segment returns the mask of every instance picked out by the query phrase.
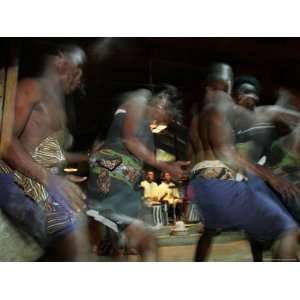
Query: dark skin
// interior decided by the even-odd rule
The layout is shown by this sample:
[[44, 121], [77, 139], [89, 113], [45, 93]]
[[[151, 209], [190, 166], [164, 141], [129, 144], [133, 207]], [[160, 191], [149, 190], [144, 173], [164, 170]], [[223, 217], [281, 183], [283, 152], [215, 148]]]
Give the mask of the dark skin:
[[[162, 103], [155, 106], [151, 106], [147, 104], [146, 100], [142, 101], [136, 101], [125, 103], [124, 107], [127, 112], [124, 122], [122, 136], [127, 149], [134, 155], [149, 165], [166, 172], [169, 172], [175, 179], [180, 180], [186, 178], [187, 173], [183, 168], [188, 166], [190, 162], [183, 162], [179, 161], [174, 163], [168, 163], [157, 161], [155, 153], [149, 150], [135, 135], [135, 130], [140, 122], [141, 118], [147, 117], [151, 124], [154, 120], [160, 123], [166, 124], [170, 121], [170, 117], [167, 112]], [[126, 228], [124, 232], [128, 240], [130, 245], [137, 249], [143, 260], [148, 261], [157, 260], [157, 254], [155, 238], [143, 229], [132, 224]]]
[[[300, 115], [299, 112], [292, 110], [283, 108], [277, 105], [257, 106], [259, 103], [259, 97], [254, 93], [244, 93], [238, 90], [234, 92], [234, 99], [236, 103], [235, 110], [237, 116], [236, 118], [235, 125], [236, 129], [245, 129], [249, 128], [258, 121], [263, 122], [269, 122], [276, 126], [276, 130], [282, 134], [280, 135], [285, 135], [290, 133], [290, 130], [293, 130], [294, 134], [294, 144], [292, 148], [294, 155], [298, 157], [300, 146], [299, 139], [297, 138], [299, 130]], [[247, 85], [251, 87], [251, 83]], [[282, 199], [288, 198], [287, 196]]]
[[163, 178], [163, 179], [166, 183], [170, 183], [172, 180], [172, 176], [169, 174], [171, 173], [165, 172]]
[[[148, 183], [156, 182], [155, 181], [155, 175], [153, 171], [148, 171], [146, 174], [145, 178]], [[146, 197], [145, 199], [149, 201], [154, 201], [154, 202], [158, 201], [157, 197]]]
[[[172, 182], [172, 177], [170, 173], [166, 172], [164, 172], [162, 178], [163, 176], [163, 181], [168, 184]], [[164, 199], [167, 195], [167, 193], [166, 193], [158, 200], [163, 201], [164, 201]], [[178, 199], [179, 201], [179, 198], [175, 198]]]
[[[146, 117], [149, 119], [150, 124], [154, 121], [161, 123], [166, 124], [170, 121], [170, 117], [162, 103], [158, 103], [154, 106], [149, 105], [144, 91], [137, 91], [132, 95], [130, 100], [124, 103], [120, 108], [126, 110], [126, 113], [122, 129], [122, 135], [123, 143], [130, 153], [142, 161], [157, 169], [168, 172], [177, 180], [181, 180], [187, 177], [187, 171], [182, 168], [189, 166], [190, 163], [180, 161], [172, 163], [168, 163], [157, 161], [155, 153], [150, 150], [136, 135], [136, 129], [139, 125], [141, 120]], [[157, 261], [157, 251], [155, 238], [142, 227], [131, 223], [123, 232], [127, 240], [128, 246], [137, 250], [143, 261]]]
[[[258, 121], [265, 122], [272, 122], [276, 127], [278, 131], [282, 131], [282, 129], [291, 128], [297, 127], [300, 121], [300, 115], [298, 112], [286, 109], [283, 108], [277, 105], [272, 105], [258, 106], [260, 99], [258, 95], [253, 92], [246, 93], [238, 90], [233, 90], [233, 98], [237, 105], [235, 109], [237, 117], [237, 121], [235, 125], [239, 129], [247, 128], [252, 126], [252, 124]], [[248, 86], [254, 90], [256, 88], [249, 83]], [[287, 132], [283, 132], [283, 135], [289, 133]]]
[[[80, 82], [81, 74], [81, 69], [61, 55], [50, 58], [52, 59], [48, 62], [52, 69], [42, 79], [24, 79], [18, 85], [15, 102], [15, 117], [13, 135], [12, 140], [4, 156], [4, 160], [13, 168], [42, 184], [47, 188], [50, 183], [55, 184], [58, 188], [62, 196], [66, 198], [74, 210], [78, 212], [85, 206], [84, 202], [85, 196], [80, 189], [74, 182], [80, 182], [86, 179], [73, 176], [63, 177], [50, 174], [48, 170], [33, 160], [31, 156], [32, 151], [39, 145], [41, 141], [50, 135], [65, 128], [65, 113], [62, 101], [64, 94], [70, 93], [76, 89]], [[70, 253], [69, 259], [65, 257], [66, 251], [62, 250], [62, 255], [65, 260], [74, 260], [74, 255]], [[60, 239], [59, 245], [64, 245], [63, 239]], [[74, 238], [67, 236], [66, 239], [74, 241]], [[61, 251], [57, 248], [56, 254]]]
[[[239, 155], [234, 145], [234, 141], [232, 120], [234, 120], [235, 112], [235, 105], [230, 96], [222, 91], [213, 91], [207, 88], [207, 95], [204, 107], [200, 113], [195, 115], [192, 121], [189, 134], [190, 139], [188, 149], [189, 154], [193, 163], [198, 162], [200, 157], [203, 160], [217, 160], [226, 161], [233, 169], [240, 170], [247, 170], [252, 172], [264, 179], [276, 191], [283, 197], [289, 198], [293, 198], [298, 195], [298, 190], [291, 184], [273, 175], [271, 171], [266, 168], [256, 165]], [[283, 258], [296, 259], [296, 246], [297, 234], [291, 231], [281, 238], [275, 257], [280, 259]], [[197, 252], [199, 255], [195, 257], [199, 260], [203, 260], [208, 251], [213, 236], [208, 233], [203, 239], [203, 244], [199, 243]]]
[[[230, 121], [235, 115], [236, 106], [234, 104], [232, 100], [227, 94], [217, 91], [215, 97], [212, 93], [211, 101], [209, 98], [207, 103], [201, 114], [197, 115], [193, 118], [189, 134], [190, 138], [189, 153], [191, 155], [192, 161], [200, 161], [197, 159], [201, 156], [202, 160], [223, 160], [231, 162], [231, 165], [237, 170], [249, 170], [262, 178], [268, 183], [284, 198], [294, 199], [298, 195], [299, 191], [291, 184], [274, 175], [270, 170], [264, 167], [254, 164], [239, 154], [234, 146], [233, 126]], [[223, 96], [223, 102], [221, 106], [214, 105], [214, 101]]]
[[154, 176], [154, 172], [150, 171], [147, 172], [146, 180], [150, 183], [154, 181], [155, 177]]
[[141, 119], [146, 116], [152, 121], [156, 120], [160, 123], [167, 123], [169, 120], [169, 116], [167, 112], [163, 108], [158, 106], [154, 107], [147, 105], [146, 101], [132, 101], [124, 104], [121, 108], [125, 108], [127, 112], [122, 130], [123, 141], [129, 151], [134, 155], [149, 165], [163, 171], [169, 172], [175, 180], [181, 180], [187, 177], [187, 172], [183, 168], [189, 165], [189, 162], [178, 161], [173, 163], [167, 163], [157, 160], [155, 153], [149, 150], [135, 135], [135, 131]]

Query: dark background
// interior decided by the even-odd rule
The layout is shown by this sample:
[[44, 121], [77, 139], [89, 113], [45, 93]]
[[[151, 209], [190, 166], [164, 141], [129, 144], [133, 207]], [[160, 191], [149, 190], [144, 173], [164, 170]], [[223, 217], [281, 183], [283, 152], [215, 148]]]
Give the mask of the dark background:
[[[87, 52], [88, 62], [84, 69], [84, 75], [85, 93], [77, 92], [69, 98], [67, 108], [69, 119], [69, 126], [75, 138], [74, 150], [81, 151], [88, 149], [96, 136], [104, 138], [111, 121], [113, 113], [118, 104], [118, 96], [123, 92], [141, 87], [148, 84], [165, 83], [173, 84], [182, 91], [184, 102], [183, 109], [184, 115], [183, 124], [174, 128], [170, 128], [156, 140], [159, 145], [161, 140], [167, 150], [177, 143], [175, 154], [180, 157], [184, 145], [180, 141], [186, 139], [186, 128], [188, 124], [193, 103], [200, 100], [201, 86], [208, 67], [213, 62], [225, 62], [230, 64], [233, 68], [235, 75], [250, 74], [258, 78], [262, 86], [261, 100], [263, 104], [271, 104], [275, 102], [276, 96], [276, 90], [280, 85], [298, 91], [300, 74], [300, 38], [294, 38], [30, 38], [16, 39], [1, 38], [1, 64], [9, 62], [14, 55], [13, 49], [17, 49], [19, 54], [20, 79], [26, 76], [36, 76], [42, 64], [42, 54], [59, 44], [76, 44], [82, 47]], [[175, 139], [174, 134], [180, 138]]]

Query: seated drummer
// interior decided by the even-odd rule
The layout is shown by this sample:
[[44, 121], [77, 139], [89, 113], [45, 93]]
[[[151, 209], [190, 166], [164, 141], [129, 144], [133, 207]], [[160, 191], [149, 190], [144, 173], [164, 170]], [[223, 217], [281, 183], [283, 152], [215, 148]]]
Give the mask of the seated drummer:
[[140, 185], [144, 190], [144, 196], [145, 204], [148, 206], [150, 206], [154, 204], [158, 204], [159, 203], [158, 194], [158, 186], [155, 180], [155, 176], [154, 171], [147, 171], [146, 173], [145, 180], [142, 181]]
[[173, 210], [175, 207], [175, 215], [177, 220], [180, 220], [182, 213], [182, 200], [180, 197], [179, 191], [177, 187], [173, 181], [172, 178], [171, 174], [167, 172], [162, 172], [162, 181], [160, 185], [158, 187], [159, 201], [168, 204], [168, 212], [169, 218], [173, 219], [174, 215], [174, 210]]

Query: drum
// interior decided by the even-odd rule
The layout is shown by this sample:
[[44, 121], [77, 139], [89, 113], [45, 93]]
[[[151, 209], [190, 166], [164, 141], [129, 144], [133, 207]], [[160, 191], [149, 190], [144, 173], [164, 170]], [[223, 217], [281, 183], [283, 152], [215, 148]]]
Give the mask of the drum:
[[196, 223], [201, 221], [201, 216], [199, 212], [196, 204], [194, 203], [189, 203], [188, 212], [188, 222], [192, 223]]
[[153, 204], [152, 206], [152, 210], [153, 224], [156, 226], [160, 225], [160, 226], [164, 225], [163, 218], [163, 214], [162, 205], [160, 204]]
[[169, 223], [169, 204], [166, 202], [164, 202], [161, 204], [162, 210], [163, 223], [166, 227]]

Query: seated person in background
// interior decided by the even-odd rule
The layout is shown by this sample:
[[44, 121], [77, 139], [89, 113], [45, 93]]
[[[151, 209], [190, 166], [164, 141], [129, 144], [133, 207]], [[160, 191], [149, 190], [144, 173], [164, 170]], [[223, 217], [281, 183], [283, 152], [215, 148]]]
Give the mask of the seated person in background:
[[[175, 184], [172, 180], [172, 177], [170, 173], [166, 172], [162, 172], [162, 181], [160, 185], [158, 187], [159, 201], [167, 203], [169, 207], [168, 212], [169, 217], [172, 219], [174, 218], [179, 219], [181, 218], [182, 206], [182, 199], [180, 198], [179, 191]], [[174, 215], [174, 207], [175, 209], [175, 217]]]
[[145, 179], [141, 182], [141, 186], [144, 190], [144, 196], [145, 204], [150, 205], [158, 203], [158, 186], [156, 182], [155, 181], [155, 175], [153, 171], [147, 171]]

